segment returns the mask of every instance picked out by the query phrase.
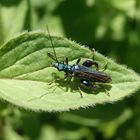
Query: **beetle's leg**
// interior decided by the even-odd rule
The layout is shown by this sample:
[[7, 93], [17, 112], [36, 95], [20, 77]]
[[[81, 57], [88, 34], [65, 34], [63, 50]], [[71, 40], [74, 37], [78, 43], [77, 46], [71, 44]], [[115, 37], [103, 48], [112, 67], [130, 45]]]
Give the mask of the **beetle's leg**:
[[78, 86], [78, 88], [81, 98], [83, 98], [82, 92], [80, 88], [80, 86]]
[[57, 78], [52, 81], [49, 83], [47, 84], [50, 85], [56, 82], [57, 81], [64, 80], [68, 78], [68, 73], [66, 71], [64, 78]]
[[109, 96], [110, 96], [109, 92], [108, 91], [104, 86], [100, 85], [100, 88], [102, 88], [106, 95]]
[[87, 60], [81, 65], [88, 67], [92, 67], [90, 66], [95, 65], [97, 71], [98, 69], [99, 71], [99, 66], [97, 62], [95, 61]]
[[55, 79], [48, 84], [48, 85], [52, 85], [51, 84], [56, 82], [57, 81], [63, 80], [62, 81], [66, 79], [67, 77], [65, 74], [64, 78], [59, 78]]
[[52, 85], [54, 83], [58, 80], [64, 80], [64, 78], [59, 78], [55, 79], [52, 81], [48, 83], [48, 85]]
[[66, 56], [66, 63], [68, 66], [68, 58]]
[[109, 92], [105, 89], [105, 91], [106, 95], [110, 96]]
[[106, 63], [103, 69], [103, 72], [107, 69], [108, 65], [108, 63]]
[[78, 65], [81, 59], [82, 58], [79, 58], [76, 63]]

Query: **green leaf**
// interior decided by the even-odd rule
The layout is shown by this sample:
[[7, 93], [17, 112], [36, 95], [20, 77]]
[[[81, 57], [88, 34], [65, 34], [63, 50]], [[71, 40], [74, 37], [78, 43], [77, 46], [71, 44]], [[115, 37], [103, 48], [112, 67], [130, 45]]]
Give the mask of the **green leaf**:
[[20, 32], [22, 29], [24, 25], [24, 21], [26, 16], [27, 8], [28, 8], [27, 5], [27, 0], [23, 1], [19, 2], [20, 3], [13, 6], [5, 6], [0, 4], [0, 29], [1, 27], [0, 31], [0, 35], [2, 39], [0, 39], [0, 44], [6, 40], [10, 38], [18, 32]]
[[[26, 109], [30, 109], [36, 111], [42, 110], [45, 111], [62, 111], [72, 109], [76, 109], [80, 107], [85, 107], [92, 106], [98, 103], [102, 104], [108, 102], [112, 103], [132, 94], [139, 89], [140, 85], [140, 77], [133, 71], [123, 66], [117, 64], [112, 60], [105, 57], [97, 52], [94, 53], [87, 48], [67, 39], [60, 37], [53, 36], [52, 39], [58, 57], [60, 57], [59, 61], [65, 61], [65, 57], [69, 57], [69, 64], [74, 64], [78, 58], [82, 58], [80, 64], [87, 59], [92, 59], [94, 54], [95, 59], [99, 64], [101, 71], [107, 62], [108, 65], [106, 73], [111, 76], [112, 82], [108, 84], [101, 84], [104, 88], [98, 91], [86, 89], [82, 89], [83, 98], [81, 98], [79, 93], [78, 86], [80, 83], [78, 79], [72, 81], [66, 80], [58, 80], [50, 85], [48, 84], [59, 77], [64, 77], [64, 72], [60, 72], [56, 69], [50, 66], [53, 61], [52, 59], [48, 57], [47, 52], [53, 54], [53, 51], [49, 36], [42, 32], [26, 32], [5, 43], [0, 49], [0, 98], [1, 98], [13, 104]], [[106, 94], [104, 87], [107, 91], [109, 95]]]
[[4, 132], [4, 140], [10, 140], [8, 139], [13, 140], [26, 140], [30, 139], [26, 136], [22, 136], [17, 133], [12, 127], [13, 126], [9, 126], [11, 125], [7, 123], [5, 126], [3, 132], [4, 130], [3, 134]]
[[127, 15], [132, 18], [134, 17], [135, 13], [135, 9], [136, 1], [129, 0], [125, 1], [119, 0], [117, 2], [114, 0], [110, 0], [110, 2], [114, 8], [118, 9], [118, 10], [122, 11]]
[[[44, 1], [32, 0], [31, 1], [31, 18], [32, 22], [31, 23], [31, 27], [33, 30], [44, 29], [46, 28], [46, 24], [50, 26], [49, 27], [51, 30], [51, 34], [53, 34], [59, 36], [65, 36], [63, 24], [61, 17], [55, 14], [54, 14], [57, 7], [61, 2], [63, 0], [59, 0], [56, 2], [57, 1], [47, 0], [47, 2], [43, 0]], [[36, 10], [41, 8], [44, 12], [43, 14], [40, 10]]]

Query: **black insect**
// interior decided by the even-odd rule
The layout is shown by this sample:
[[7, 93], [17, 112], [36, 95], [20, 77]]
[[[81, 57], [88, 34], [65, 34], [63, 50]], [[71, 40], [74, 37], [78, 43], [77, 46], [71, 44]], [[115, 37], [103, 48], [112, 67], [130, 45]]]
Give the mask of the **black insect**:
[[[48, 56], [54, 60], [55, 62], [51, 65], [54, 67], [58, 69], [58, 71], [64, 71], [65, 73], [65, 78], [70, 77], [75, 77], [79, 78], [81, 83], [80, 84], [89, 88], [96, 89], [97, 87], [96, 83], [108, 83], [112, 81], [110, 76], [104, 73], [105, 72], [100, 72], [99, 69], [98, 63], [94, 61], [88, 60], [86, 60], [81, 66], [79, 63], [81, 59], [79, 58], [76, 63], [76, 64], [70, 65], [68, 64], [68, 60], [67, 56], [66, 59], [65, 63], [63, 62], [59, 62], [57, 58], [57, 57], [52, 40], [51, 36], [50, 35], [49, 31], [48, 29], [49, 36], [53, 50], [54, 55], [53, 55], [49, 53], [48, 52]], [[93, 65], [95, 65], [96, 69], [96, 70], [91, 69], [92, 64]], [[81, 94], [80, 86], [78, 86], [81, 96], [82, 98], [82, 92]]]

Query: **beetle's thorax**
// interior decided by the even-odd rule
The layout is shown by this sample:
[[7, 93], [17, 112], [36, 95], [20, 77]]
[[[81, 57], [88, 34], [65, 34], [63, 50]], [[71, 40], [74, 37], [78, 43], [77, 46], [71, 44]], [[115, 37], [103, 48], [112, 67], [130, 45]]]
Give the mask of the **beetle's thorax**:
[[53, 67], [54, 67], [58, 69], [60, 71], [66, 71], [71, 72], [72, 71], [72, 67], [73, 66], [69, 65], [59, 62], [55, 63], [54, 62]]

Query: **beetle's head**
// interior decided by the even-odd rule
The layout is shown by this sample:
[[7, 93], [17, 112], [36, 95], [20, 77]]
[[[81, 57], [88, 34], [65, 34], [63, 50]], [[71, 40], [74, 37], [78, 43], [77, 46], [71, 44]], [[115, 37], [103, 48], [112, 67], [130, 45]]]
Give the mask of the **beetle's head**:
[[63, 63], [55, 62], [57, 63], [53, 63], [52, 66], [56, 68], [60, 71], [64, 70], [64, 64]]

